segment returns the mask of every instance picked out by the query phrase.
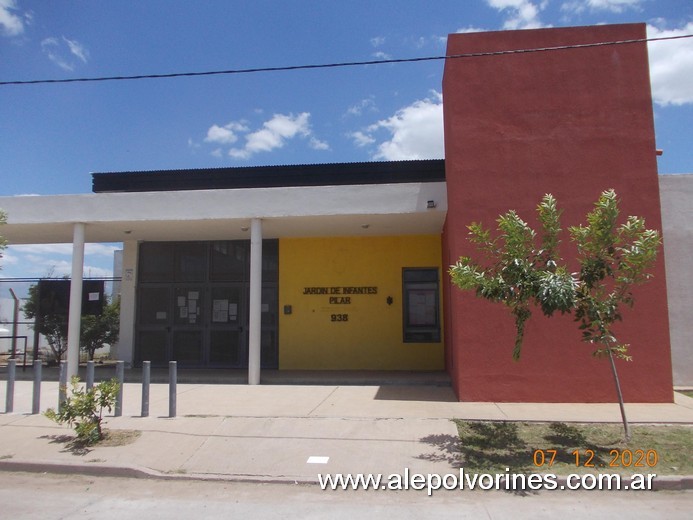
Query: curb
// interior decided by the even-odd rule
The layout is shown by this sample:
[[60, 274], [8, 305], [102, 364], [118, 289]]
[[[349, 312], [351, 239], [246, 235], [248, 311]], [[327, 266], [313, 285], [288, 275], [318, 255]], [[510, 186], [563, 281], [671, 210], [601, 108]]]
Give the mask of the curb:
[[140, 466], [109, 464], [111, 465], [45, 461], [0, 460], [0, 471], [35, 473], [48, 473], [105, 477], [169, 480], [185, 480], [255, 483], [305, 485], [317, 484], [317, 479], [308, 479], [304, 477], [257, 475], [218, 474], [210, 473], [167, 473]]
[[[145, 467], [125, 465], [107, 465], [44, 461], [0, 460], [0, 471], [36, 473], [48, 473], [107, 477], [169, 480], [215, 482], [234, 482], [272, 484], [313, 485], [318, 483], [317, 479], [307, 479], [303, 477], [259, 475], [250, 475], [191, 473], [165, 473]], [[672, 475], [653, 478], [653, 486], [651, 491], [680, 491], [693, 489], [693, 475]], [[556, 480], [558, 487], [557, 491], [571, 491], [567, 486], [567, 476], [558, 476]], [[631, 478], [625, 476], [621, 482], [630, 486]], [[510, 491], [527, 491], [526, 489], [518, 490], [510, 489]]]

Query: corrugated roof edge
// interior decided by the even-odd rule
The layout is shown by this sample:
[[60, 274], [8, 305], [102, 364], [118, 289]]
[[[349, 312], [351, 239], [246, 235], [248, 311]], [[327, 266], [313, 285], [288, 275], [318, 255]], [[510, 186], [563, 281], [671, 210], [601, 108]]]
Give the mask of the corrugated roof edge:
[[111, 192], [167, 191], [275, 187], [397, 183], [414, 182], [439, 182], [445, 180], [445, 170], [444, 159], [342, 163], [234, 167], [117, 172], [92, 172], [93, 189], [94, 193]]

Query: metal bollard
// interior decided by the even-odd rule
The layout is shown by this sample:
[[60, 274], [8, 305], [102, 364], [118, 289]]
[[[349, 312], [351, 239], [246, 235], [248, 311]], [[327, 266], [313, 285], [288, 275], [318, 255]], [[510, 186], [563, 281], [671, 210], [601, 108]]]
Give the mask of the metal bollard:
[[176, 417], [176, 413], [177, 373], [177, 361], [170, 361], [169, 364], [169, 417], [171, 418]]
[[58, 410], [61, 411], [64, 403], [67, 398], [67, 361], [61, 361], [59, 367], [59, 387], [58, 406]]
[[142, 368], [142, 396], [141, 417], [149, 417], [149, 407], [150, 385], [150, 373], [151, 361], [143, 361]]
[[94, 361], [87, 361], [86, 374], [86, 390], [89, 391], [93, 388], [94, 384], [94, 374], [95, 366]]
[[32, 414], [36, 414], [40, 413], [40, 398], [41, 390], [42, 368], [42, 362], [39, 360], [35, 360], [33, 363], [33, 387], [32, 410]]
[[123, 394], [124, 380], [124, 361], [116, 361], [116, 378], [119, 384], [118, 393], [117, 392], [114, 414], [115, 418], [116, 417], [122, 416]]
[[8, 376], [7, 381], [6, 401], [5, 412], [8, 413], [12, 413], [13, 411], [14, 387], [16, 375], [16, 361], [17, 360], [13, 359], [8, 360], [7, 371]]

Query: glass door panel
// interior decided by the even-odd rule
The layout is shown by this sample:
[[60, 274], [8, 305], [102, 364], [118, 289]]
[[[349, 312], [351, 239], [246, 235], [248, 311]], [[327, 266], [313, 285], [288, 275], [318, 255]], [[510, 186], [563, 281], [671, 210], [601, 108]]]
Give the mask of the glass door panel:
[[230, 330], [212, 330], [210, 333], [210, 340], [209, 363], [212, 365], [221, 365], [231, 367], [241, 367], [246, 356], [242, 349], [242, 345], [241, 336], [238, 331]]
[[138, 335], [138, 347], [139, 345], [138, 361], [149, 361], [154, 365], [164, 365], [168, 360], [167, 350], [168, 334], [167, 330], [141, 330]]
[[267, 285], [262, 287], [261, 322], [261, 368], [274, 369], [278, 367], [278, 343], [277, 339], [278, 321], [278, 290], [276, 285]]
[[198, 286], [175, 287], [173, 301], [173, 319], [171, 355], [171, 359], [177, 361], [184, 366], [201, 366], [204, 362], [204, 340], [205, 322], [207, 314], [205, 303], [205, 291]]
[[172, 337], [172, 360], [179, 362], [182, 365], [201, 365], [203, 360], [202, 357], [202, 330], [174, 330]]
[[169, 287], [141, 287], [139, 291], [138, 324], [142, 326], [162, 326], [164, 327], [169, 325]]
[[153, 365], [163, 365], [168, 361], [169, 355], [168, 345], [171, 320], [170, 303], [170, 291], [168, 287], [146, 287], [139, 287], [137, 318], [138, 327], [137, 340], [137, 349], [136, 353], [138, 362], [151, 361]]
[[243, 284], [232, 284], [234, 285], [214, 286], [210, 289], [210, 302], [211, 314], [209, 340], [209, 364], [214, 365], [236, 367], [241, 367], [247, 364], [247, 345], [245, 333], [247, 319], [246, 314], [246, 292]]

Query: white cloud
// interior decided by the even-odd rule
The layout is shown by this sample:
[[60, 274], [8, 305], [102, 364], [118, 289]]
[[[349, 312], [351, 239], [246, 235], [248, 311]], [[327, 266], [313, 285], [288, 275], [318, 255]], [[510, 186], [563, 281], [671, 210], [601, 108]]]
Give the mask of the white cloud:
[[581, 13], [588, 9], [591, 11], [610, 11], [616, 13], [620, 13], [628, 9], [639, 9], [644, 0], [570, 0], [561, 5], [561, 10], [576, 13]]
[[241, 158], [247, 158], [257, 153], [264, 152], [268, 152], [278, 148], [282, 148], [287, 140], [293, 138], [298, 135], [305, 136], [310, 135], [309, 119], [310, 113], [304, 112], [296, 116], [292, 114], [287, 115], [281, 114], [275, 114], [272, 119], [265, 122], [262, 129], [256, 131], [246, 135], [246, 144], [244, 148], [240, 149], [233, 149], [229, 152], [232, 157]]
[[[309, 121], [310, 113], [304, 112], [297, 115], [289, 114], [274, 114], [272, 118], [262, 124], [262, 128], [245, 135], [245, 146], [232, 148], [228, 151], [228, 155], [237, 159], [247, 159], [258, 153], [271, 151], [283, 147], [287, 141], [296, 137], [309, 138], [308, 145], [315, 150], [329, 150], [329, 145], [313, 136]], [[247, 126], [236, 131], [248, 131]]]
[[204, 141], [220, 144], [234, 144], [238, 139], [238, 132], [246, 132], [250, 129], [241, 122], [232, 122], [222, 127], [215, 124], [210, 127], [207, 132], [207, 135]]
[[381, 46], [385, 43], [386, 39], [384, 36], [377, 36], [372, 38], [371, 38], [370, 42], [373, 47], [377, 47]]
[[[8, 268], [2, 271], [3, 276], [14, 277], [43, 277], [47, 276], [60, 277], [71, 274], [72, 265], [71, 261], [72, 249], [72, 244], [32, 244], [30, 245], [12, 245], [7, 248], [7, 255], [1, 263]], [[90, 277], [108, 277], [113, 276], [113, 253], [121, 247], [117, 244], [85, 243], [85, 252], [84, 275]]]
[[[484, 32], [488, 30], [486, 29], [485, 29], [471, 26], [469, 27], [457, 29], [456, 33], [469, 33]], [[447, 40], [447, 37], [444, 38]]]
[[[686, 39], [652, 42], [648, 43], [648, 49], [653, 100], [661, 106], [674, 105], [681, 105], [693, 102], [693, 39], [687, 37]], [[693, 33], [693, 21], [679, 29], [665, 30], [651, 25], [646, 26], [648, 38], [658, 38], [684, 35]]]
[[70, 52], [84, 63], [88, 62], [89, 51], [81, 44], [75, 40], [70, 40], [64, 37], [63, 38], [64, 42], [68, 45]]
[[388, 60], [392, 59], [392, 56], [384, 52], [380, 51], [373, 53], [373, 57], [378, 60]]
[[74, 58], [76, 58], [83, 63], [88, 63], [89, 52], [81, 43], [76, 40], [71, 40], [63, 36], [61, 39], [54, 37], [45, 38], [41, 43], [42, 50], [50, 60], [61, 68], [67, 71], [73, 71], [76, 67], [78, 63]]
[[[72, 244], [61, 243], [59, 244], [22, 244], [9, 246], [15, 253], [41, 255], [49, 255], [72, 256]], [[120, 249], [120, 246], [98, 243], [87, 243], [85, 246], [85, 256], [103, 256], [112, 258], [114, 251]]]
[[376, 142], [375, 138], [361, 131], [357, 131], [348, 135], [354, 139], [355, 144], [359, 147], [364, 147], [372, 144]]
[[373, 96], [362, 100], [348, 108], [345, 115], [352, 116], [361, 116], [364, 111], [369, 111], [373, 112], [377, 111], [377, 110]]
[[427, 42], [427, 38], [421, 37], [419, 37], [413, 41], [415, 48], [420, 49], [426, 46]]
[[330, 149], [330, 147], [328, 143], [324, 141], [322, 141], [314, 137], [311, 137], [309, 141], [309, 145], [312, 149], [317, 150], [325, 151]]
[[21, 35], [24, 30], [24, 24], [21, 17], [14, 12], [17, 11], [16, 1], [12, 0], [0, 0], [0, 34], [11, 37]]
[[503, 28], [509, 30], [539, 28], [546, 26], [539, 20], [539, 14], [548, 4], [547, 0], [538, 1], [526, 0], [486, 0], [487, 4], [501, 12], [507, 11], [510, 15], [504, 22]]
[[5, 251], [4, 251], [0, 253], [1, 262], [0, 264], [0, 268], [1, 270], [3, 265], [16, 265], [19, 263], [19, 259], [14, 255]]
[[372, 155], [373, 159], [392, 160], [408, 160], [440, 158], [444, 158], [442, 97], [440, 93], [434, 92], [430, 98], [416, 101], [410, 105], [400, 109], [392, 116], [368, 127], [365, 132], [355, 132], [351, 134], [357, 146], [367, 146], [378, 141], [375, 135], [383, 130], [389, 134], [389, 138], [378, 145], [376, 150]]

